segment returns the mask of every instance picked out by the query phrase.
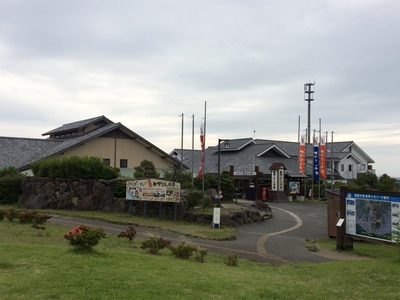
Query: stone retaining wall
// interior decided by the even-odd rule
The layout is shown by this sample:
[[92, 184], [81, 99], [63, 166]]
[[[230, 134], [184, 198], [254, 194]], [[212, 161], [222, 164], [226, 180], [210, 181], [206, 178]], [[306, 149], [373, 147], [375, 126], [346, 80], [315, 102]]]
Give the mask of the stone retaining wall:
[[[33, 177], [26, 176], [21, 185], [22, 194], [17, 204], [28, 209], [59, 209], [88, 211], [97, 210], [108, 212], [128, 213], [129, 203], [125, 198], [117, 198], [114, 194], [114, 187], [121, 180], [95, 180], [73, 179], [56, 179]], [[273, 215], [268, 205], [260, 201], [255, 201], [253, 206], [243, 211], [220, 215], [220, 226], [229, 226], [234, 227], [250, 223], [259, 222]], [[175, 210], [174, 203], [169, 203], [147, 202], [146, 209], [146, 216], [151, 217], [159, 217], [167, 219], [173, 219]], [[187, 212], [182, 202], [178, 204], [177, 213], [177, 218], [190, 222], [205, 224], [212, 224], [212, 215], [202, 214], [195, 214], [191, 212]], [[142, 216], [144, 212], [144, 202], [140, 201], [133, 201], [131, 214]]]

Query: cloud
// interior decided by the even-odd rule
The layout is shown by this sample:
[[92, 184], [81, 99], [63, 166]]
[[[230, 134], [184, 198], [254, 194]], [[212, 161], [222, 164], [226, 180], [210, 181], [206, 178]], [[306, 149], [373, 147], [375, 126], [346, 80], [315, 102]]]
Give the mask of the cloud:
[[[375, 146], [378, 141], [390, 148], [396, 149], [400, 122], [397, 116], [399, 110], [400, 54], [399, 22], [400, 4], [396, 1], [254, 1], [203, 1], [199, 2], [173, 1], [72, 1], [64, 2], [40, 0], [36, 1], [3, 1], [0, 5], [0, 110], [0, 135], [37, 136], [62, 124], [104, 114], [113, 121], [122, 123], [167, 152], [180, 146], [181, 122], [179, 115], [184, 114], [184, 145], [191, 145], [192, 114], [195, 115], [196, 133], [204, 116], [205, 101], [207, 101], [207, 145], [214, 145], [218, 138], [251, 137], [255, 134], [257, 138], [297, 140], [298, 120], [300, 115], [302, 131], [307, 125], [307, 104], [304, 100], [303, 84], [315, 81], [315, 93], [311, 111], [312, 129], [318, 129], [321, 118], [323, 132], [336, 131], [338, 140], [353, 140], [375, 159], [378, 173], [398, 174], [399, 162], [383, 163], [388, 156], [395, 160], [396, 155], [389, 154], [381, 155]], [[195, 146], [199, 147], [199, 141], [195, 138]]]

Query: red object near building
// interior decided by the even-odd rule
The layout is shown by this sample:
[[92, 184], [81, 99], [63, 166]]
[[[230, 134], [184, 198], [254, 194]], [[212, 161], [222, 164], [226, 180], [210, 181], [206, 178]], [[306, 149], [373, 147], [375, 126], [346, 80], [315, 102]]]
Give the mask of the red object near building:
[[267, 200], [267, 188], [262, 188], [262, 200], [265, 201]]

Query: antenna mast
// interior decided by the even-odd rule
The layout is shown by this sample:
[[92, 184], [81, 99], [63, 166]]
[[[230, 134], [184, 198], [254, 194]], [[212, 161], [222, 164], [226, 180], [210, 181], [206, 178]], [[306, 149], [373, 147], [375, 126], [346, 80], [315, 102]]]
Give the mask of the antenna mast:
[[308, 104], [308, 116], [307, 135], [307, 142], [310, 143], [311, 133], [311, 101], [314, 101], [313, 96], [315, 89], [314, 87], [315, 83], [307, 83], [305, 84], [304, 85], [304, 97], [306, 102], [307, 100]]

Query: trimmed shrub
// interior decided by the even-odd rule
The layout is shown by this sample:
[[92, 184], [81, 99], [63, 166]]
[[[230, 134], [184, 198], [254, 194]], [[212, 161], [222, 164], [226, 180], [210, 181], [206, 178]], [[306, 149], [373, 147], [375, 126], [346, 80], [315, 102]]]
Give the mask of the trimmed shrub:
[[202, 191], [196, 190], [191, 190], [186, 193], [185, 198], [186, 201], [188, 206], [188, 209], [192, 209], [196, 206], [200, 205], [201, 201], [203, 198], [204, 194]]
[[70, 245], [74, 246], [80, 249], [85, 249], [87, 250], [98, 244], [99, 240], [106, 237], [106, 235], [104, 231], [101, 227], [94, 230], [87, 226], [83, 225], [79, 225], [67, 233], [69, 234], [64, 235], [65, 239], [69, 240]]
[[224, 263], [228, 266], [237, 266], [238, 264], [238, 256], [236, 254], [232, 253], [228, 254], [224, 257]]
[[125, 198], [126, 194], [126, 182], [129, 180], [121, 180], [116, 182], [113, 188], [113, 192], [116, 197], [119, 198]]
[[186, 242], [181, 242], [181, 243], [175, 246], [172, 245], [168, 246], [168, 249], [172, 252], [176, 259], [177, 258], [187, 260], [193, 255], [193, 252], [196, 252], [197, 248], [196, 246], [191, 245]]
[[22, 181], [24, 177], [23, 175], [16, 175], [12, 176], [0, 177], [0, 204], [8, 204], [17, 203], [19, 198], [22, 193], [21, 186]]
[[117, 178], [119, 174], [119, 170], [106, 165], [100, 157], [93, 157], [85, 156], [83, 157], [75, 156], [63, 158], [52, 158], [39, 160], [31, 164], [30, 166], [34, 175], [39, 177], [58, 178], [66, 178], [95, 179], [104, 179], [109, 180]]
[[123, 238], [128, 238], [130, 242], [131, 241], [133, 240], [137, 233], [135, 228], [136, 227], [132, 225], [128, 225], [126, 230], [121, 231], [118, 237]]
[[27, 223], [42, 224], [48, 222], [46, 221], [52, 217], [53, 216], [43, 214], [43, 213], [35, 211], [30, 210], [28, 211], [22, 211], [18, 213], [18, 218], [21, 223]]
[[171, 242], [159, 236], [151, 236], [149, 239], [142, 242], [141, 247], [143, 249], [147, 249], [150, 254], [157, 254], [159, 251], [160, 250], [170, 246], [171, 244]]

